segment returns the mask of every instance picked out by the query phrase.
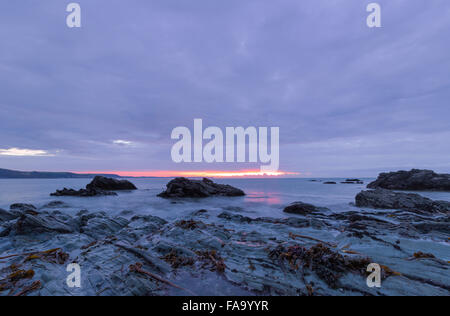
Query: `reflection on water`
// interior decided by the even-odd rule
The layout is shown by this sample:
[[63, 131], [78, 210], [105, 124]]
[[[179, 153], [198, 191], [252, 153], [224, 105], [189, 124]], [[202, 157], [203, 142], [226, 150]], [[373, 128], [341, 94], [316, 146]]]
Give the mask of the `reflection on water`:
[[246, 198], [246, 202], [261, 202], [270, 205], [278, 205], [282, 203], [282, 199], [278, 196], [277, 192], [271, 192], [253, 191], [249, 191], [245, 193], [247, 194]]

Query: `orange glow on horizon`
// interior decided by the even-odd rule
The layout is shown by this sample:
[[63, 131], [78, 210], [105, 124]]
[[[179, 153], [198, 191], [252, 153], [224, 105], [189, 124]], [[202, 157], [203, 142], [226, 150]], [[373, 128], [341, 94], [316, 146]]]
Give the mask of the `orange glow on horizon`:
[[229, 171], [214, 171], [208, 170], [210, 171], [105, 171], [77, 172], [80, 174], [113, 174], [118, 175], [124, 177], [182, 177], [201, 178], [205, 177], [218, 178], [251, 177], [275, 177], [291, 175], [300, 175], [300, 173], [292, 172], [285, 172], [281, 171], [273, 172], [263, 172], [259, 170], [251, 170]]

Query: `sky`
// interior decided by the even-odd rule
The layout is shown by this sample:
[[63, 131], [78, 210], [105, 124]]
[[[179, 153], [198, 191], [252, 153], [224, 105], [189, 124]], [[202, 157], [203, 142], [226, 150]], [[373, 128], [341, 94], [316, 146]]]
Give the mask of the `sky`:
[[450, 2], [446, 0], [377, 0], [382, 9], [382, 28], [368, 28], [366, 6], [373, 1], [355, 0], [191, 0], [78, 0], [82, 10], [82, 28], [67, 28], [66, 21], [68, 0], [18, 0], [0, 2], [0, 168], [20, 170], [94, 172], [194, 171], [198, 170], [235, 171], [259, 169], [259, 163], [174, 163], [171, 158], [171, 131], [178, 126], [193, 128], [194, 119], [201, 118], [205, 127], [280, 127], [280, 170], [308, 177], [371, 177], [385, 171], [425, 167], [440, 172], [450, 172], [450, 40]]

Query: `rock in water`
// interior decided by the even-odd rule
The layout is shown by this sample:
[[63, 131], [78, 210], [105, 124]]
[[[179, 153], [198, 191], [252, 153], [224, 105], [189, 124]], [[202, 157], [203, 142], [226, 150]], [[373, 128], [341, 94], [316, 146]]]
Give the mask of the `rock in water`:
[[286, 213], [292, 214], [307, 215], [313, 213], [317, 213], [321, 211], [325, 211], [329, 209], [317, 207], [313, 205], [301, 202], [295, 202], [290, 205], [284, 209], [285, 214]]
[[0, 208], [0, 223], [3, 222], [9, 221], [17, 218], [19, 216]]
[[58, 190], [54, 193], [51, 194], [51, 196], [72, 196], [83, 197], [104, 196], [115, 196], [118, 194], [114, 192], [95, 189], [89, 189], [91, 190], [83, 189], [78, 190], [63, 188], [65, 189], [59, 190]]
[[422, 170], [414, 169], [410, 171], [402, 171], [387, 173], [381, 173], [376, 181], [370, 183], [367, 187], [372, 189], [381, 188], [395, 190], [403, 190], [426, 191], [430, 190], [439, 191], [450, 191], [450, 174], [438, 174], [430, 170]]
[[212, 180], [204, 178], [203, 180], [192, 180], [185, 178], [176, 178], [168, 183], [166, 191], [162, 192], [157, 196], [164, 198], [204, 198], [212, 196], [244, 196], [245, 194], [242, 190], [238, 189], [229, 185], [225, 185], [214, 183]]
[[137, 190], [136, 186], [132, 183], [126, 180], [119, 180], [111, 178], [107, 178], [102, 176], [96, 176], [92, 182], [86, 186], [86, 190], [96, 189], [108, 191], [131, 190]]
[[363, 191], [358, 194], [355, 199], [356, 201], [356, 206], [361, 207], [369, 207], [379, 209], [393, 209], [416, 210], [428, 212], [432, 213], [437, 212], [442, 212], [446, 213], [450, 212], [450, 203], [443, 201], [434, 201], [416, 194], [399, 193], [383, 189], [377, 189], [375, 190]]
[[54, 193], [51, 194], [51, 196], [75, 196], [82, 197], [105, 196], [111, 196], [118, 195], [111, 191], [133, 190], [137, 190], [136, 186], [130, 182], [126, 180], [119, 180], [100, 176], [96, 176], [92, 182], [86, 185], [86, 189], [81, 189], [77, 191], [76, 190], [64, 188], [63, 190], [58, 190]]

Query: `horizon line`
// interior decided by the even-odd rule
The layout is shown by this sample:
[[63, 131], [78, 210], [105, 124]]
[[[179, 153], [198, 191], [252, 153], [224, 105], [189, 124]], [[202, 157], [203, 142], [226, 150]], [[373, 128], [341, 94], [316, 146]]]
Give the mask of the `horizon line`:
[[223, 178], [232, 178], [255, 177], [259, 177], [263, 178], [268, 177], [276, 177], [300, 175], [303, 174], [298, 172], [274, 171], [246, 170], [232, 171], [209, 170], [195, 171], [183, 171], [161, 170], [156, 171], [93, 171], [73, 172], [79, 174], [104, 174], [117, 175], [121, 177], [156, 177], [160, 178], [183, 177], [204, 178], [202, 177]]

